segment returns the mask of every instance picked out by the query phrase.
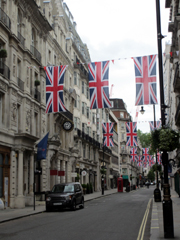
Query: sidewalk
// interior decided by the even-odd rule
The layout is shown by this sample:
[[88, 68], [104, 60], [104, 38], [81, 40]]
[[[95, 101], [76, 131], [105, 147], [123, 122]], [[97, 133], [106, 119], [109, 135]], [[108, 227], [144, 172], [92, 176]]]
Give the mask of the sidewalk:
[[[23, 209], [12, 209], [8, 208], [3, 210], [0, 210], [0, 223], [1, 223], [12, 220], [28, 216], [41, 213], [45, 211], [45, 201], [36, 201], [35, 211], [34, 208], [35, 207], [31, 206], [26, 207]], [[102, 195], [101, 191], [99, 192], [95, 192], [91, 194], [84, 195], [84, 198], [85, 202], [93, 199], [102, 197], [107, 195], [111, 195], [112, 194], [117, 193], [117, 189], [109, 189], [111, 190], [106, 190], [104, 191], [104, 195]]]
[[[164, 234], [163, 215], [162, 202], [154, 202], [154, 198], [153, 200], [152, 212], [151, 221], [151, 227], [150, 232], [151, 230], [151, 235], [150, 240], [166, 239], [164, 238]], [[170, 189], [172, 202], [173, 214], [174, 232], [174, 238], [168, 238], [171, 239], [180, 239], [180, 199], [178, 194], [172, 189]], [[163, 201], [163, 191], [161, 191], [161, 198]]]

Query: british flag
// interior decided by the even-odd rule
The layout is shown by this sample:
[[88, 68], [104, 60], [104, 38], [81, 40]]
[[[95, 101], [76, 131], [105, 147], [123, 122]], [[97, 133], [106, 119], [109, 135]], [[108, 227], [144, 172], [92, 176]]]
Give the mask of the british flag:
[[103, 140], [104, 146], [111, 147], [115, 146], [114, 145], [113, 138], [113, 127], [114, 123], [104, 123], [102, 124], [103, 134]]
[[141, 156], [137, 156], [138, 158], [137, 162], [137, 166], [141, 167], [142, 165], [142, 160]]
[[161, 154], [159, 151], [157, 154], [157, 160], [158, 164], [162, 165], [162, 161]]
[[142, 105], [157, 104], [157, 99], [156, 80], [156, 55], [149, 55], [151, 56], [137, 57], [133, 58], [134, 62], [135, 69], [136, 85], [136, 96], [135, 105]]
[[65, 105], [64, 107], [63, 92], [63, 87], [65, 71], [67, 66], [46, 66], [48, 67], [44, 67], [44, 69], [46, 73], [46, 113], [57, 112], [65, 112], [66, 110]]
[[137, 137], [137, 122], [126, 122], [126, 133], [127, 139], [126, 146], [138, 146]]
[[149, 152], [149, 148], [142, 148], [143, 152], [143, 162], [145, 162], [145, 163], [149, 161], [149, 155], [150, 157]]
[[88, 64], [89, 76], [89, 80], [90, 98], [90, 109], [107, 108], [111, 108], [111, 104], [109, 100], [109, 61], [104, 61], [102, 62], [98, 62], [90, 63]]
[[153, 131], [155, 129], [159, 129], [161, 126], [161, 121], [156, 121], [156, 125], [154, 128], [154, 121], [149, 121], [150, 129], [150, 131]]
[[137, 150], [136, 148], [130, 148], [131, 161], [133, 162], [137, 162], [138, 161]]

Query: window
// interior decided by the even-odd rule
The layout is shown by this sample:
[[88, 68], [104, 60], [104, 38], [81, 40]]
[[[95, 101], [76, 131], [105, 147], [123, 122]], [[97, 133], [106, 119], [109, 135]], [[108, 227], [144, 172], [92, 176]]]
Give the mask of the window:
[[3, 156], [4, 155], [0, 154], [0, 198], [3, 197]]
[[18, 33], [21, 33], [21, 28], [22, 16], [20, 10], [18, 9], [17, 23], [17, 29]]
[[93, 131], [93, 138], [96, 139], [96, 133], [97, 132]]
[[92, 113], [92, 121], [94, 125], [96, 122], [96, 114], [94, 113]]
[[90, 110], [88, 106], [87, 108], [87, 117], [89, 120], [89, 114]]
[[38, 132], [38, 115], [36, 112], [34, 115], [34, 135], [37, 136]]
[[87, 133], [90, 137], [90, 127], [87, 127]]
[[85, 105], [83, 101], [82, 104], [82, 114], [86, 113], [85, 112], [84, 105]]
[[74, 85], [77, 85], [77, 74], [78, 73], [74, 72]]
[[56, 67], [56, 61], [57, 63], [56, 59], [56, 55], [54, 55], [54, 64]]
[[122, 133], [122, 140], [124, 140], [124, 133]]
[[85, 123], [82, 123], [82, 131], [85, 132]]
[[75, 100], [74, 105], [75, 108], [77, 108], [77, 100]]
[[51, 61], [51, 51], [49, 49], [48, 54], [48, 59], [50, 63]]
[[89, 99], [89, 87], [87, 87], [87, 99]]
[[74, 127], [76, 130], [77, 126], [77, 117], [74, 117]]
[[84, 93], [84, 82], [82, 80], [82, 93]]
[[124, 129], [124, 123], [121, 123], [121, 129]]
[[77, 95], [77, 101], [76, 99], [77, 103], [77, 109], [81, 110], [80, 109], [80, 96]]
[[110, 101], [112, 109], [114, 106], [114, 102], [112, 101]]
[[84, 115], [87, 116], [87, 105], [88, 104], [84, 103]]
[[3, 123], [3, 119], [4, 113], [3, 115], [4, 109], [4, 94], [0, 92], [0, 127], [1, 127]]
[[87, 145], [83, 144], [83, 155], [84, 159], [86, 156], [86, 146]]
[[35, 35], [35, 31], [36, 30], [32, 29], [32, 36], [31, 43], [34, 48], [35, 46], [35, 41], [36, 43]]

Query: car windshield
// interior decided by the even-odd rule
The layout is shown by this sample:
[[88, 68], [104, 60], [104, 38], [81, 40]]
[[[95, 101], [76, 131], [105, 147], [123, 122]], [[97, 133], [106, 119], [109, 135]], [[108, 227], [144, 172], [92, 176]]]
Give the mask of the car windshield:
[[55, 185], [52, 190], [53, 193], [70, 193], [74, 192], [74, 185]]

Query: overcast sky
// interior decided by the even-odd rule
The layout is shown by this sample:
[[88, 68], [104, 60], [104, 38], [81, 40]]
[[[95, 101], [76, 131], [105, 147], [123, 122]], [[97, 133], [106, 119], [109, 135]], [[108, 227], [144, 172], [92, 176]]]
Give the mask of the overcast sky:
[[[77, 26], [77, 31], [82, 41], [87, 44], [90, 54], [92, 62], [110, 60], [114, 60], [114, 65], [111, 61], [109, 71], [109, 90], [112, 84], [114, 85], [112, 92], [112, 98], [122, 98], [127, 105], [127, 109], [134, 119], [136, 110], [135, 101], [135, 83], [134, 64], [131, 57], [144, 56], [150, 55], [158, 53], [157, 46], [156, 10], [155, 0], [110, 0], [92, 0], [88, 1], [84, 0], [64, 0], [73, 16]], [[162, 40], [162, 51], [164, 51], [165, 43], [171, 41], [171, 36], [168, 32], [169, 13], [169, 9], [165, 9], [165, 0], [160, 0], [161, 8], [161, 29], [162, 35], [167, 35], [167, 37]], [[144, 105], [145, 112], [144, 115], [139, 114], [138, 119], [138, 129], [144, 132], [149, 132], [149, 126], [148, 121], [154, 121], [153, 109], [153, 105]], [[159, 105], [156, 105], [156, 120], [159, 120], [160, 116], [160, 109]], [[158, 101], [160, 98], [159, 94], [158, 59], [157, 59], [157, 75]]]

